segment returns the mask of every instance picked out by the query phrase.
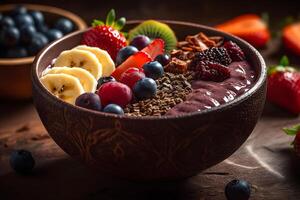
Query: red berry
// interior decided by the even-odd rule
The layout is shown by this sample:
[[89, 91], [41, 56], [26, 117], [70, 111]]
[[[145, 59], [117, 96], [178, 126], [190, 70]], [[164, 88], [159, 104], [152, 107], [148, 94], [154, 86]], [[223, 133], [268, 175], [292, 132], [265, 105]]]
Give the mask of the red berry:
[[109, 82], [104, 84], [103, 84], [98, 91], [98, 95], [100, 96], [101, 102], [104, 107], [109, 104], [116, 104], [122, 107], [124, 107], [128, 104], [129, 104], [132, 98], [132, 92], [130, 88], [126, 85], [122, 83], [116, 82]]
[[143, 78], [145, 78], [145, 74], [143, 73], [143, 69], [135, 68], [133, 67], [128, 69], [121, 75], [120, 80], [120, 82], [123, 83], [128, 86], [132, 89], [136, 82]]
[[228, 41], [224, 43], [224, 47], [227, 51], [230, 57], [233, 61], [241, 61], [245, 60], [245, 55], [244, 53], [239, 46], [235, 43], [231, 41]]

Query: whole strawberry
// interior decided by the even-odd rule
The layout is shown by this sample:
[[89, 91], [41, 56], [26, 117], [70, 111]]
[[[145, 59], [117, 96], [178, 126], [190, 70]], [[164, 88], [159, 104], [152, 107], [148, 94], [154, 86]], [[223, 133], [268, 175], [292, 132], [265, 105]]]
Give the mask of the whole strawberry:
[[294, 68], [288, 66], [289, 64], [288, 58], [285, 55], [281, 60], [280, 65], [271, 67], [268, 70], [268, 77], [267, 96], [267, 100], [272, 103], [276, 104], [284, 108], [293, 113], [298, 114], [300, 113], [300, 72]]
[[103, 22], [98, 20], [94, 20], [92, 24], [93, 27], [91, 29], [84, 33], [81, 43], [88, 46], [97, 47], [107, 51], [113, 60], [115, 60], [116, 56], [120, 49], [126, 46], [127, 45], [126, 40], [124, 36], [120, 31], [124, 26], [127, 20], [123, 17], [115, 21], [115, 11], [112, 9], [108, 14], [107, 16], [106, 23]]
[[285, 128], [283, 129], [286, 134], [291, 136], [295, 136], [294, 140], [292, 144], [295, 151], [298, 156], [300, 156], [300, 125], [298, 125], [300, 124], [296, 125], [290, 128]]

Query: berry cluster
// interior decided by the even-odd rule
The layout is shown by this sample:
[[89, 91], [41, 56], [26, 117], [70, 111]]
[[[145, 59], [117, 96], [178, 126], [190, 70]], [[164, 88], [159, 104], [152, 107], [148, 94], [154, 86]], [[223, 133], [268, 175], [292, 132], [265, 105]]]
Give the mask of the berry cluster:
[[65, 34], [67, 34], [74, 30], [74, 26], [70, 20], [63, 18], [58, 19], [54, 24], [52, 28], [50, 28], [46, 25], [43, 13], [36, 11], [32, 10], [28, 11], [25, 6], [16, 6], [12, 11], [4, 14], [0, 13], [0, 57], [9, 58], [18, 58], [36, 55], [42, 48], [50, 42], [60, 38]]

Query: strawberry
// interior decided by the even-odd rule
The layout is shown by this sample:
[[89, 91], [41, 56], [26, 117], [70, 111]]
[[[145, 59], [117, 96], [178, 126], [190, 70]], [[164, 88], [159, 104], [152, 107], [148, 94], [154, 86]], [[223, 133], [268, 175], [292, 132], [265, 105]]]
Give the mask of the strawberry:
[[115, 11], [112, 9], [108, 14], [105, 25], [104, 22], [98, 20], [94, 20], [92, 24], [93, 27], [83, 34], [83, 39], [82, 37], [81, 44], [82, 44], [94, 47], [97, 47], [107, 51], [113, 60], [115, 60], [117, 54], [120, 49], [127, 45], [125, 36], [119, 31], [124, 27], [126, 20], [126, 19], [122, 17], [116, 21], [115, 20]]
[[216, 28], [222, 31], [238, 36], [252, 44], [254, 46], [258, 48], [263, 47], [266, 45], [270, 38], [270, 32], [266, 24], [262, 19], [262, 18], [256, 15], [252, 14], [245, 14], [247, 15], [242, 15], [228, 21], [222, 24], [216, 26]]
[[287, 58], [285, 55], [281, 60], [280, 65], [271, 67], [268, 70], [268, 76], [267, 97], [268, 101], [269, 101], [282, 107], [293, 113], [298, 114], [300, 113], [300, 72], [296, 71], [295, 68], [289, 67], [289, 63]]
[[300, 22], [286, 26], [283, 30], [283, 35], [282, 37], [285, 48], [296, 54], [300, 56], [300, 42], [299, 44], [300, 38]]
[[143, 52], [140, 51], [131, 56], [127, 59], [120, 65], [116, 68], [116, 69], [112, 74], [112, 75], [115, 79], [119, 81], [121, 77], [122, 74], [127, 70], [132, 67], [141, 68], [142, 68], [144, 64], [151, 61], [151, 59], [147, 53]]
[[164, 53], [164, 47], [165, 45], [164, 40], [160, 39], [154, 39], [150, 44], [140, 51], [147, 53], [151, 58], [153, 60], [159, 55]]
[[298, 156], [300, 156], [300, 124], [296, 125], [290, 128], [283, 128], [283, 130], [286, 134], [291, 136], [295, 136], [294, 140], [292, 144], [295, 151]]

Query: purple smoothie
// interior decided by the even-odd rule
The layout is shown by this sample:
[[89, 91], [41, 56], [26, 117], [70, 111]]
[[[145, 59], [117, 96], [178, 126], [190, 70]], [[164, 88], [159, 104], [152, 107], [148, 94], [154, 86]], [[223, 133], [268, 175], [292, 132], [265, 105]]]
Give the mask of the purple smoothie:
[[243, 61], [239, 62], [235, 62], [231, 63], [228, 67], [230, 71], [230, 78], [229, 78], [222, 82], [217, 82], [197, 80], [192, 83], [193, 91], [187, 96], [186, 101], [176, 105], [165, 114], [168, 115], [178, 115], [207, 109], [219, 106], [232, 100], [246, 92], [251, 88], [255, 81], [255, 73], [247, 61]]

